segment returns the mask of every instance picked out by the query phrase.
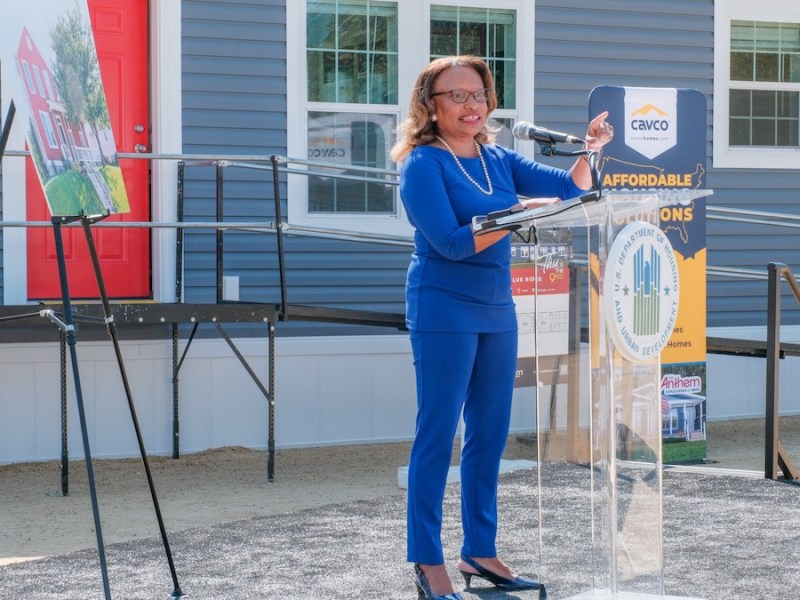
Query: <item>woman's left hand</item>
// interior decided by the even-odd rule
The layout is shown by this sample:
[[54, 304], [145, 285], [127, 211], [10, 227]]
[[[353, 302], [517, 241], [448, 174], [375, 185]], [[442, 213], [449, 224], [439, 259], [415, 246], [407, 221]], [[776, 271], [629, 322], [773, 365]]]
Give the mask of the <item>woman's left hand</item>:
[[586, 142], [586, 147], [591, 150], [598, 151], [614, 137], [614, 128], [605, 120], [608, 116], [608, 111], [604, 111], [591, 120], [587, 129], [587, 133], [585, 138]]
[[529, 199], [525, 199], [520, 202], [521, 206], [526, 210], [532, 209], [552, 204], [559, 202], [559, 198], [531, 198]]

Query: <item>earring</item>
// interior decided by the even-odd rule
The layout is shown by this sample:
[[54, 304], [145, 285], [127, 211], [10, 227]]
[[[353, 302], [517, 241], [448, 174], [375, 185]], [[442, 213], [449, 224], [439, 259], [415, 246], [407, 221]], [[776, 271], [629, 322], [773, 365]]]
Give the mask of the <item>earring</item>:
[[435, 122], [439, 120], [438, 119], [437, 115], [434, 114], [431, 119], [433, 121], [431, 122]]

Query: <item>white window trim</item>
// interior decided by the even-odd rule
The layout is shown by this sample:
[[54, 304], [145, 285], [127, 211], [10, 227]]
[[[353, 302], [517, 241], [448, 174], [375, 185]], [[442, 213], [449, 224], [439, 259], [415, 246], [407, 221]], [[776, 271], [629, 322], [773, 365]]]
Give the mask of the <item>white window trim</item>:
[[[736, 20], [787, 22], [800, 23], [800, 4], [778, 0], [761, 0], [757, 3], [750, 0], [715, 0], [714, 84], [713, 127], [713, 168], [784, 169], [797, 169], [800, 164], [800, 148], [768, 148], [728, 147], [729, 131], [730, 47], [730, 22]], [[786, 88], [796, 87], [800, 92], [800, 84], [790, 85]]]
[[[517, 87], [516, 110], [496, 110], [494, 117], [533, 120], [534, 26], [534, 2], [530, 0], [403, 0], [398, 2], [398, 107], [391, 106], [336, 105], [344, 111], [351, 107], [357, 112], [395, 114], [398, 124], [405, 118], [411, 90], [418, 74], [427, 63], [430, 52], [430, 8], [431, 4], [515, 10], [517, 14]], [[307, 155], [307, 122], [306, 15], [306, 0], [287, 2], [287, 154], [290, 159], [304, 159]], [[412, 233], [398, 196], [396, 214], [386, 215], [338, 214], [308, 214], [307, 189], [307, 177], [300, 175], [289, 175], [287, 185], [288, 218], [289, 224], [388, 235], [406, 236]], [[532, 158], [535, 150], [533, 144], [525, 144], [519, 149]], [[413, 37], [407, 32], [420, 32]], [[304, 168], [293, 164], [292, 168]]]
[[[154, 153], [178, 154], [182, 151], [181, 38], [181, 3], [173, 0], [150, 0], [151, 28], [151, 102], [153, 133], [152, 142]], [[26, 233], [24, 227], [8, 227], [3, 230], [3, 300], [6, 305], [28, 304], [27, 291]], [[176, 231], [159, 227], [152, 232], [153, 295], [155, 300], [164, 302], [175, 301], [175, 247]], [[174, 222], [177, 217], [177, 161], [157, 161], [153, 162], [152, 187], [152, 220]], [[3, 162], [2, 194], [4, 220], [22, 222], [26, 220], [25, 162], [19, 157], [4, 157]], [[21, 150], [25, 144], [25, 128], [15, 121], [10, 132], [7, 150]], [[3, 120], [6, 116], [12, 94], [10, 78], [2, 78], [0, 82], [1, 112]]]

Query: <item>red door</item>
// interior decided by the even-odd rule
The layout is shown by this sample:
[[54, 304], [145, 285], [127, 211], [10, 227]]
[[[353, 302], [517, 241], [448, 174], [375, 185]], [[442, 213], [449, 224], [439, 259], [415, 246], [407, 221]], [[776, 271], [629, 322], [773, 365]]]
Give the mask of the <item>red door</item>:
[[[119, 153], [134, 152], [137, 144], [150, 148], [148, 47], [148, 2], [144, 0], [89, 0], [88, 4], [113, 133]], [[150, 230], [145, 228], [112, 228], [94, 227], [92, 231], [108, 295], [113, 298], [149, 298], [151, 294], [150, 265]], [[27, 265], [28, 299], [61, 299], [57, 260], [52, 228], [31, 227], [27, 231]], [[99, 293], [82, 228], [63, 227], [65, 256], [71, 298], [97, 298]], [[147, 160], [120, 159], [131, 211], [127, 214], [108, 217], [104, 222], [123, 221], [148, 221], [150, 216], [149, 164]], [[50, 221], [50, 215], [31, 159], [26, 164], [27, 218], [32, 221]]]

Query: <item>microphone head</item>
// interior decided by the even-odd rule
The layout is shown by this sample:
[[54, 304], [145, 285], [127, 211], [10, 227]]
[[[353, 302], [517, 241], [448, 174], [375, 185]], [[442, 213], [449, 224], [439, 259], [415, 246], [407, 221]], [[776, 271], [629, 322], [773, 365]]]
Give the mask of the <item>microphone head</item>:
[[518, 139], [528, 141], [536, 141], [542, 144], [546, 144], [551, 145], [559, 142], [563, 143], [582, 144], [584, 140], [570, 134], [546, 129], [525, 121], [517, 121], [512, 129], [512, 135]]
[[512, 136], [517, 139], [524, 140], [530, 140], [534, 139], [530, 132], [534, 127], [532, 124], [525, 121], [517, 121], [514, 125], [512, 129]]

